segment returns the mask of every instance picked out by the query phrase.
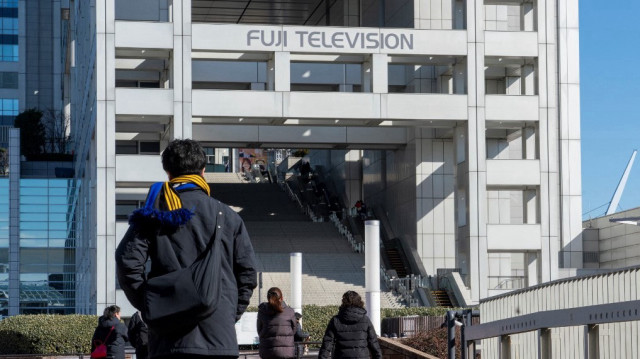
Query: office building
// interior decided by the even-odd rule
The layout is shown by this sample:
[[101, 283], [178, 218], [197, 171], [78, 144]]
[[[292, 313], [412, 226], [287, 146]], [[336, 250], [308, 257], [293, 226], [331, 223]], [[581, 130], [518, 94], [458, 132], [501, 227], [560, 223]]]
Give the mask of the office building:
[[335, 182], [346, 207], [360, 199], [386, 212], [395, 234], [419, 262], [426, 276], [449, 270], [459, 270], [472, 300], [560, 278], [564, 268], [582, 268], [578, 27], [578, 0], [412, 0], [312, 0], [298, 1], [109, 0], [103, 1], [70, 1], [70, 98], [76, 143], [77, 211], [83, 219], [77, 226], [77, 305], [80, 312], [95, 312], [106, 305], [125, 300], [115, 283], [113, 254], [127, 223], [118, 219], [118, 208], [144, 199], [148, 184], [165, 179], [158, 155], [171, 139], [192, 137], [230, 160], [242, 148], [309, 148], [312, 165], [321, 167]]

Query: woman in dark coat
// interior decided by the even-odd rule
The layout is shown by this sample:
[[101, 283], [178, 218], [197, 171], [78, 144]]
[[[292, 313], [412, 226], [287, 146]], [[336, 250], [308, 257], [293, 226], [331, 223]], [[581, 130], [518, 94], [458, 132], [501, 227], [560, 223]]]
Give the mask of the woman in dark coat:
[[332, 318], [328, 324], [319, 353], [319, 358], [369, 358], [378, 359], [382, 359], [382, 354], [373, 325], [367, 316], [364, 307], [364, 303], [359, 294], [353, 291], [347, 291], [343, 296], [341, 305], [338, 314]]
[[120, 308], [115, 305], [107, 307], [104, 311], [103, 316], [100, 317], [98, 325], [95, 330], [92, 340], [92, 344], [91, 351], [93, 352], [97, 345], [103, 342], [107, 345], [107, 359], [125, 359], [125, 344], [128, 340], [127, 329], [125, 325], [120, 322]]
[[260, 338], [259, 347], [260, 358], [267, 359], [295, 358], [294, 334], [296, 333], [296, 322], [294, 310], [286, 305], [283, 300], [283, 295], [279, 288], [273, 287], [268, 290], [267, 297], [268, 301], [259, 305], [257, 324], [257, 330]]

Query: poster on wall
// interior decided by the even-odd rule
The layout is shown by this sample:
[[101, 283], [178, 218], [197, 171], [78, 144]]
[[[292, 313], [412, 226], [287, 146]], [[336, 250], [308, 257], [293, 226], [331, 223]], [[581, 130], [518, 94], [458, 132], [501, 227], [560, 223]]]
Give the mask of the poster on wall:
[[239, 149], [238, 171], [243, 173], [246, 172], [250, 172], [254, 164], [255, 165], [259, 165], [261, 171], [267, 171], [267, 153], [261, 149]]

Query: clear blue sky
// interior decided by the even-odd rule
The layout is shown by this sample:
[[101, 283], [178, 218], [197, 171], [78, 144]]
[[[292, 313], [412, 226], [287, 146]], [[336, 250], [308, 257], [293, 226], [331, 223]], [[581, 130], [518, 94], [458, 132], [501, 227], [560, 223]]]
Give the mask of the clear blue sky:
[[[609, 202], [634, 148], [640, 150], [640, 54], [640, 0], [581, 0], [580, 5], [581, 117], [583, 213]], [[640, 155], [638, 155], [617, 210], [634, 208], [640, 206]], [[585, 217], [596, 217], [601, 215], [607, 210], [605, 206], [590, 213]]]

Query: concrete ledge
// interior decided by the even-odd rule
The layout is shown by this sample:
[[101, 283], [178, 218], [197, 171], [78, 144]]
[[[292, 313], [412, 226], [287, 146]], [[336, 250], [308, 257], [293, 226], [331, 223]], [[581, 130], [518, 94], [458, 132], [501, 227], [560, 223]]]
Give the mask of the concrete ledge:
[[378, 339], [383, 354], [383, 358], [388, 359], [408, 359], [412, 358], [421, 359], [440, 359], [400, 343], [399, 340], [389, 339], [390, 338], [379, 337]]

